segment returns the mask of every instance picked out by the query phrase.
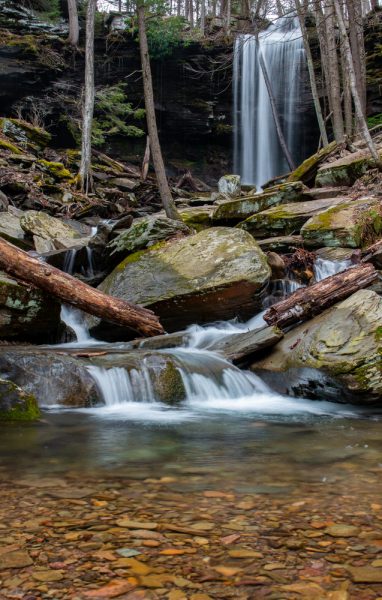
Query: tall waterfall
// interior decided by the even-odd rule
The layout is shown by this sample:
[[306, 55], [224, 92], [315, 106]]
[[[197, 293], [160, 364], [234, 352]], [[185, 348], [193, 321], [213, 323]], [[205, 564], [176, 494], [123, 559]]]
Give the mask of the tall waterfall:
[[267, 89], [259, 62], [259, 52], [263, 57], [277, 106], [284, 135], [289, 149], [297, 164], [304, 158], [301, 142], [301, 125], [299, 121], [299, 113], [302, 91], [303, 76], [306, 64], [302, 38], [297, 17], [283, 17], [259, 35], [258, 45], [254, 35], [244, 34], [237, 37], [234, 52], [234, 170], [241, 175], [243, 184], [254, 184], [259, 188], [270, 179], [288, 171], [289, 169], [278, 140]]

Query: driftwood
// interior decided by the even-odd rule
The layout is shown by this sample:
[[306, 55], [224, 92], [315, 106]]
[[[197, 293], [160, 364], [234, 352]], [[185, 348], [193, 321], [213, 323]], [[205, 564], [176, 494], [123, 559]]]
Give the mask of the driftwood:
[[345, 271], [327, 278], [308, 287], [299, 289], [284, 300], [273, 305], [264, 315], [264, 320], [270, 325], [276, 325], [282, 328], [303, 321], [320, 313], [327, 308], [340, 301], [346, 298], [358, 290], [368, 286], [378, 278], [378, 274], [372, 264], [362, 264], [348, 269]]
[[184, 188], [188, 188], [192, 191], [199, 192], [208, 192], [211, 188], [206, 184], [198, 178], [194, 178], [188, 169], [177, 181], [175, 184], [175, 187], [180, 189]]
[[0, 238], [0, 268], [12, 276], [41, 289], [67, 303], [105, 320], [133, 329], [145, 336], [154, 336], [164, 332], [157, 316], [151, 311], [111, 296], [91, 287], [54, 267], [42, 262]]

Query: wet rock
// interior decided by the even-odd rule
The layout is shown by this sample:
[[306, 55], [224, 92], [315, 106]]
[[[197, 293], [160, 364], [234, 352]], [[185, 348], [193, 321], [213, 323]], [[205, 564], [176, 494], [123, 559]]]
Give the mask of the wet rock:
[[36, 419], [41, 415], [35, 397], [31, 394], [27, 393], [15, 384], [8, 380], [0, 379], [0, 421], [32, 421]]
[[260, 247], [264, 252], [271, 251], [279, 253], [291, 253], [295, 251], [299, 247], [303, 246], [303, 240], [302, 236], [298, 235], [293, 235], [289, 236], [279, 236], [257, 240]]
[[220, 342], [215, 343], [210, 349], [218, 352], [223, 355], [226, 359], [241, 365], [248, 364], [253, 356], [259, 353], [263, 350], [271, 347], [277, 344], [284, 334], [281, 330], [276, 327], [266, 327], [253, 331], [230, 335]]
[[309, 157], [290, 174], [288, 178], [288, 182], [303, 181], [304, 183], [308, 183], [312, 181], [316, 174], [319, 166], [331, 153], [335, 152], [337, 148], [337, 142], [332, 142], [326, 147], [321, 150], [315, 154]]
[[269, 385], [281, 392], [316, 399], [329, 399], [340, 402], [348, 401], [361, 404], [380, 403], [382, 398], [381, 342], [382, 338], [381, 322], [382, 316], [382, 300], [374, 291], [360, 290], [344, 301], [339, 303], [315, 318], [289, 332], [269, 356], [253, 364], [252, 369], [261, 374]]
[[41, 211], [35, 211], [31, 210], [25, 212], [20, 219], [20, 224], [23, 230], [30, 235], [37, 236], [45, 240], [51, 241], [55, 249], [72, 248], [78, 246], [86, 245], [89, 238], [84, 238], [75, 228], [59, 219], [53, 217]]
[[373, 243], [382, 232], [382, 216], [380, 200], [375, 198], [364, 198], [343, 203], [315, 215], [307, 221], [300, 231], [307, 247], [342, 247], [359, 248]]
[[176, 235], [181, 234], [186, 235], [190, 233], [190, 229], [184, 223], [170, 219], [164, 216], [152, 215], [145, 217], [135, 219], [130, 228], [120, 234], [108, 244], [107, 249], [112, 255], [115, 254], [122, 260], [123, 256], [151, 246], [161, 241], [166, 240]]
[[352, 525], [340, 524], [336, 524], [330, 526], [326, 528], [325, 533], [331, 536], [331, 537], [335, 537], [344, 538], [357, 536], [359, 532], [359, 528]]
[[37, 288], [33, 288], [16, 281], [0, 271], [0, 339], [29, 341], [39, 343], [57, 341], [62, 333], [63, 328], [60, 318], [60, 304], [55, 300]]
[[237, 223], [253, 215], [276, 205], [298, 201], [303, 198], [303, 191], [306, 187], [300, 182], [293, 182], [270, 187], [264, 193], [251, 196], [246, 196], [242, 198], [220, 202], [212, 215], [212, 220], [214, 224], [218, 224]]
[[286, 266], [284, 261], [282, 257], [278, 254], [274, 252], [267, 252], [267, 262], [271, 269], [272, 273], [272, 278], [277, 279], [282, 279], [286, 274]]
[[264, 238], [283, 235], [284, 236], [298, 233], [303, 225], [312, 217], [317, 214], [334, 205], [341, 204], [344, 200], [340, 198], [316, 200], [298, 202], [276, 206], [256, 214], [250, 217], [236, 226], [249, 232], [256, 238]]
[[14, 550], [1, 555], [0, 565], [0, 569], [19, 568], [27, 567], [33, 564], [33, 561], [27, 551], [21, 550]]
[[174, 241], [160, 247], [131, 255], [122, 262], [106, 279], [99, 288], [104, 292], [153, 309], [168, 331], [175, 331], [195, 322], [206, 322], [238, 316], [245, 318], [251, 316], [260, 306], [260, 294], [269, 279], [270, 271], [265, 257], [252, 237], [243, 231], [226, 228], [212, 228], [189, 237]]
[[0, 347], [0, 375], [14, 382], [29, 394], [34, 394], [40, 406], [46, 406], [57, 404], [74, 407], [85, 407], [100, 403], [99, 396], [94, 381], [89, 374], [84, 364], [70, 356], [59, 355], [49, 351], [49, 353], [26, 347], [22, 348], [16, 346]]
[[219, 193], [232, 198], [239, 196], [241, 191], [241, 180], [240, 175], [224, 175], [219, 179], [218, 184], [218, 189]]
[[202, 205], [179, 209], [179, 213], [183, 222], [189, 227], [198, 231], [211, 227], [212, 223], [211, 217], [214, 209], [214, 207], [210, 205]]
[[356, 583], [382, 583], [382, 568], [376, 568], [368, 566], [364, 567], [348, 567], [348, 570], [352, 579]]

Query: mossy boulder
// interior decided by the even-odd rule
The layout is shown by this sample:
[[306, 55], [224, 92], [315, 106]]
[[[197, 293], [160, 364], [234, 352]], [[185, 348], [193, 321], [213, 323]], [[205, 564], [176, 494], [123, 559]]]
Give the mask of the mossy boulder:
[[167, 331], [174, 331], [196, 322], [208, 322], [220, 319], [228, 319], [237, 316], [248, 317], [261, 307], [260, 294], [270, 278], [270, 270], [265, 256], [253, 238], [247, 233], [241, 230], [221, 227], [209, 229], [179, 240], [161, 244], [150, 249], [130, 255], [101, 284], [100, 289], [108, 294], [151, 308], [160, 318]]
[[40, 414], [39, 408], [36, 399], [33, 394], [30, 394], [21, 389], [21, 388], [11, 381], [0, 378], [0, 422], [5, 421], [33, 421], [39, 418]]
[[9, 340], [19, 340], [40, 343], [57, 341], [62, 329], [60, 318], [60, 304], [52, 298], [38, 289], [19, 283], [0, 271], [0, 339]]
[[277, 236], [284, 236], [298, 233], [303, 225], [313, 216], [326, 209], [331, 206], [343, 203], [344, 200], [340, 198], [297, 202], [273, 207], [252, 216], [236, 226], [249, 232], [256, 238], [262, 239]]
[[382, 298], [373, 291], [361, 290], [308, 322], [303, 324], [286, 334], [270, 355], [254, 363], [251, 368], [262, 376], [269, 385], [280, 392], [314, 399], [365, 404], [382, 403]]
[[372, 244], [382, 233], [382, 209], [380, 200], [373, 198], [363, 198], [355, 201], [350, 201], [330, 208], [314, 216], [302, 227], [301, 232], [306, 246], [315, 248], [324, 246], [358, 248]]
[[70, 356], [56, 353], [52, 350], [48, 351], [37, 349], [32, 347], [0, 346], [0, 376], [12, 381], [23, 389], [27, 394], [31, 394], [37, 399], [39, 406], [61, 405], [71, 407], [86, 407], [99, 404], [101, 400], [94, 381], [83, 362]]
[[23, 230], [29, 234], [52, 242], [52, 249], [72, 248], [78, 246], [86, 245], [88, 239], [82, 237], [80, 232], [69, 224], [64, 222], [41, 211], [30, 210], [25, 212], [20, 219], [20, 224]]
[[176, 235], [181, 234], [186, 235], [190, 233], [190, 229], [182, 222], [169, 219], [165, 216], [151, 215], [144, 217], [135, 219], [130, 228], [124, 231], [108, 244], [107, 249], [111, 254], [124, 255], [146, 248], [163, 240], [166, 240]]
[[265, 210], [272, 206], [295, 201], [302, 199], [305, 186], [300, 182], [295, 182], [278, 185], [269, 188], [263, 193], [244, 197], [237, 199], [220, 202], [212, 214], [212, 222], [215, 224], [234, 224], [246, 219], [252, 215]]
[[304, 181], [302, 182], [306, 183], [314, 179], [318, 168], [321, 163], [332, 153], [336, 151], [337, 147], [337, 143], [334, 141], [327, 146], [315, 154], [309, 157], [294, 170], [289, 176], [287, 180], [289, 182]]
[[322, 165], [318, 171], [316, 176], [315, 183], [316, 187], [337, 186], [350, 186], [354, 184], [356, 180], [366, 173], [367, 170], [372, 167], [373, 161], [370, 155], [364, 151], [360, 151], [341, 158], [340, 158], [333, 162]]

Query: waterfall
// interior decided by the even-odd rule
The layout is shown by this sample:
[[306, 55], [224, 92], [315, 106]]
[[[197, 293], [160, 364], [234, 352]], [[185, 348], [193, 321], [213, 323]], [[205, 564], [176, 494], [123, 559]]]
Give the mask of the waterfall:
[[317, 282], [327, 278], [328, 277], [334, 275], [343, 271], [347, 269], [352, 265], [352, 261], [350, 259], [338, 260], [329, 260], [318, 258], [315, 261], [313, 269], [316, 283]]
[[272, 86], [285, 138], [292, 156], [297, 164], [304, 158], [304, 150], [302, 146], [301, 128], [299, 121], [303, 76], [306, 64], [302, 38], [297, 17], [284, 17], [279, 19], [265, 31], [259, 34], [258, 45], [254, 35], [246, 34], [239, 35], [236, 39], [234, 53], [234, 170], [241, 175], [244, 184], [254, 184], [259, 188], [270, 179], [289, 171], [288, 165], [282, 152], [277, 135], [268, 94], [259, 63], [259, 51], [262, 54]]

